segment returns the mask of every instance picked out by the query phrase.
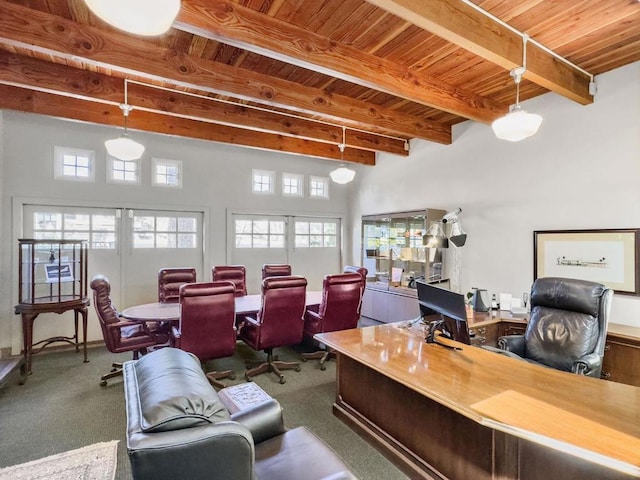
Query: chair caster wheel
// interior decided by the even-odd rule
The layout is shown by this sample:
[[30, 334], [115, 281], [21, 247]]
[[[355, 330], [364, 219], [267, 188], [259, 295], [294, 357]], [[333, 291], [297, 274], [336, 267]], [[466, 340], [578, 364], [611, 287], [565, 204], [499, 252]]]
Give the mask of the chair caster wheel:
[[246, 375], [245, 374], [245, 378], [247, 382], [252, 382], [252, 378]]
[[280, 377], [279, 383], [281, 384], [285, 384], [286, 380], [284, 377]]
[[298, 365], [295, 369], [296, 372], [300, 372], [301, 371], [301, 367], [299, 366]]
[[103, 387], [107, 386], [107, 380], [103, 380], [100, 382], [100, 386]]
[[302, 362], [307, 362], [307, 358], [303, 357], [301, 359]]
[[321, 363], [320, 370], [325, 371], [326, 369], [326, 365], [322, 364]]
[[235, 380], [236, 377], [235, 374], [230, 374], [228, 378], [231, 380]]
[[117, 371], [117, 368], [113, 367], [110, 371], [110, 372], [114, 372]]

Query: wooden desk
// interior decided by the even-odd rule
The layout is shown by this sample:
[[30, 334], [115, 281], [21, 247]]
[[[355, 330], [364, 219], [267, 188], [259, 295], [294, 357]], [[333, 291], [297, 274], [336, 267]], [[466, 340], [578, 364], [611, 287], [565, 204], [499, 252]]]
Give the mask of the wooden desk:
[[[121, 316], [130, 320], [143, 322], [150, 321], [178, 321], [180, 317], [180, 307], [179, 303], [163, 303], [156, 302], [129, 307], [121, 312]], [[258, 294], [235, 297], [236, 315], [248, 315], [253, 314], [259, 311], [261, 303], [261, 295]], [[322, 291], [306, 291], [306, 306], [319, 305], [322, 298]]]
[[370, 439], [413, 478], [438, 478], [468, 480], [516, 479], [521, 480], [588, 479], [607, 480], [640, 477], [640, 388], [589, 378], [533, 365], [474, 347], [458, 344], [463, 350], [453, 350], [423, 342], [422, 331], [400, 329], [391, 324], [346, 331], [319, 334], [314, 337], [338, 353], [337, 392], [334, 413]]

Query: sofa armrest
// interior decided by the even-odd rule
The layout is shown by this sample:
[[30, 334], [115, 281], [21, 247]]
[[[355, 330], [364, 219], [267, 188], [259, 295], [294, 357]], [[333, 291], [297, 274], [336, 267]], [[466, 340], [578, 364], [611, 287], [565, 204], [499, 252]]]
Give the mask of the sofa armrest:
[[276, 400], [271, 399], [252, 407], [241, 410], [231, 415], [231, 420], [237, 422], [247, 428], [251, 433], [256, 444], [281, 434], [285, 432], [281, 406]]
[[505, 336], [498, 337], [498, 347], [499, 349], [511, 352], [521, 357], [525, 357], [525, 344], [523, 335], [509, 335]]
[[600, 355], [596, 353], [591, 353], [583, 356], [574, 362], [572, 366], [572, 372], [578, 374], [588, 376], [594, 376], [599, 377], [599, 373], [601, 369], [602, 360]]

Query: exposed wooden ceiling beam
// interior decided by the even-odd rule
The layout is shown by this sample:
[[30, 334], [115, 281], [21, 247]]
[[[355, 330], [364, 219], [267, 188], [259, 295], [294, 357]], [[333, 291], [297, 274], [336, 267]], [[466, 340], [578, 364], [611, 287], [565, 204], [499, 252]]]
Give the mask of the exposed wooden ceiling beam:
[[[135, 83], [128, 83], [128, 103], [135, 108], [146, 109], [156, 113], [164, 113], [186, 118], [199, 119], [215, 123], [335, 144], [342, 143], [342, 131], [340, 127], [297, 117], [286, 116], [279, 113], [253, 109], [245, 105], [235, 105], [216, 101], [212, 98], [202, 98], [177, 92]], [[114, 104], [122, 103], [124, 96], [124, 80], [93, 72], [82, 70], [29, 57], [21, 56], [0, 50], [0, 83], [29, 87], [76, 98]], [[402, 139], [397, 139], [346, 129], [346, 144], [351, 147], [374, 151], [382, 151], [407, 156], [408, 152]]]
[[[368, 2], [417, 26], [434, 34], [508, 70], [523, 65], [523, 41], [520, 35], [459, 0], [365, 0]], [[527, 71], [524, 76], [535, 83], [581, 104], [591, 104], [594, 98], [589, 93], [590, 76], [558, 59], [533, 43], [527, 43]]]
[[[128, 118], [128, 130], [138, 130], [199, 139], [300, 155], [338, 160], [342, 159], [338, 147], [334, 145], [278, 135], [219, 125], [143, 111], [134, 111]], [[66, 97], [44, 92], [26, 89], [9, 85], [0, 85], [0, 109], [8, 109], [119, 127], [123, 126], [123, 116], [119, 106], [108, 104], [101, 104], [76, 98]], [[344, 161], [370, 165], [375, 165], [375, 153], [346, 147], [344, 154]]]
[[334, 41], [304, 29], [226, 0], [212, 2], [204, 0], [183, 0], [181, 10], [174, 24], [175, 28], [197, 35], [219, 41], [291, 64], [329, 75], [360, 85], [382, 91], [467, 118], [484, 122], [489, 122], [507, 113], [507, 106], [438, 80], [424, 73]]
[[401, 136], [421, 138], [444, 144], [451, 144], [451, 127], [351, 98], [332, 94], [319, 89], [306, 87], [299, 84], [212, 61], [194, 57], [156, 45], [140, 38], [113, 31], [106, 31], [4, 1], [0, 1], [0, 42], [19, 47], [114, 70], [144, 78], [158, 80], [171, 84], [234, 97], [317, 116], [330, 120], [346, 124], [354, 128], [384, 133], [392, 132]]

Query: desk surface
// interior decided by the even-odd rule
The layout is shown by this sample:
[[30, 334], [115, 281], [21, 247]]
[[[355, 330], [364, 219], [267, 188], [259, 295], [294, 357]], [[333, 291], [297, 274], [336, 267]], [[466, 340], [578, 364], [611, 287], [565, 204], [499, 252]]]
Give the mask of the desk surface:
[[[458, 344], [463, 350], [451, 350], [435, 344], [426, 344], [418, 327], [408, 330], [398, 328], [398, 323], [316, 335], [316, 339], [339, 352], [413, 390], [482, 425], [614, 468], [635, 476], [640, 476], [640, 389], [627, 385], [585, 377], [533, 365], [475, 347]], [[443, 338], [442, 343], [453, 343]]]
[[[177, 321], [180, 317], [180, 307], [179, 303], [163, 303], [156, 302], [129, 307], [121, 312], [121, 316], [130, 320], [138, 321], [142, 322], [147, 321]], [[258, 312], [261, 304], [261, 295], [258, 294], [235, 297], [235, 302], [236, 314], [246, 315]], [[306, 305], [308, 306], [320, 304], [322, 297], [322, 291], [306, 291]]]

